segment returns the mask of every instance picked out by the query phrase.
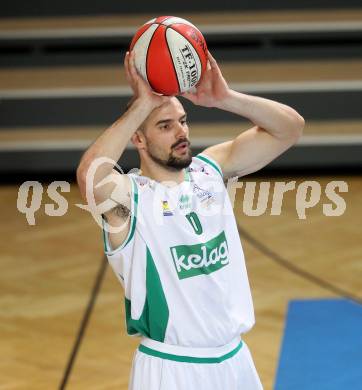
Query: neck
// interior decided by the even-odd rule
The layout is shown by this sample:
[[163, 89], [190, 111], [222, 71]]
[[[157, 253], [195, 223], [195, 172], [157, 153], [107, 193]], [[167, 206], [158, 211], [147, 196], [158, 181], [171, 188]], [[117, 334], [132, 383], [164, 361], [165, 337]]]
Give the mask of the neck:
[[141, 175], [146, 176], [154, 180], [162, 183], [165, 182], [169, 182], [170, 186], [172, 186], [172, 183], [179, 184], [185, 180], [185, 169], [177, 170], [169, 169], [161, 167], [151, 166], [145, 166], [142, 162], [140, 167], [141, 171]]

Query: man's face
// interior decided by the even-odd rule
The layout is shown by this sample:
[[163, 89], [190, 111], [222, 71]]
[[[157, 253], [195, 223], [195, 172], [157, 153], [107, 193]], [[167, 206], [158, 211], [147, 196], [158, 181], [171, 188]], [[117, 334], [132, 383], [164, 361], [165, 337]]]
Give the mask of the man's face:
[[146, 151], [152, 160], [162, 166], [170, 168], [174, 170], [180, 170], [190, 165], [192, 160], [192, 155], [190, 147], [189, 135], [189, 131], [186, 119], [186, 114], [182, 105], [176, 98], [172, 98], [168, 103], [164, 104], [152, 112], [146, 121], [144, 134], [147, 146]]

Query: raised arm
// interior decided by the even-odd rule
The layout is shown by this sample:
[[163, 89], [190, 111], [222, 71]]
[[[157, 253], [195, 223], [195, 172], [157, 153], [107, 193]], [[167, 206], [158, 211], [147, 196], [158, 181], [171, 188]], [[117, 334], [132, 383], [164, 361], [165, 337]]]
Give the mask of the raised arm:
[[[125, 59], [125, 70], [128, 81], [133, 91], [134, 95], [133, 102], [124, 115], [123, 115], [100, 135], [90, 147], [84, 153], [77, 169], [77, 180], [79, 188], [83, 198], [87, 201], [87, 192], [91, 192], [97, 204], [104, 202], [112, 197], [116, 186], [116, 199], [112, 198], [114, 207], [108, 210], [102, 211], [110, 221], [112, 225], [123, 221], [128, 215], [127, 210], [130, 210], [130, 196], [131, 184], [127, 175], [123, 175], [114, 170], [114, 166], [122, 155], [130, 139], [135, 132], [142, 124], [155, 107], [160, 106], [167, 98], [154, 94], [146, 82], [137, 73], [134, 63], [134, 53], [127, 53]], [[108, 162], [97, 165], [93, 181], [87, 185], [87, 175], [91, 166], [96, 160], [103, 158], [107, 158]], [[127, 231], [123, 232], [124, 236]]]
[[234, 91], [229, 88], [214, 58], [209, 54], [209, 62], [207, 70], [197, 88], [195, 93], [185, 93], [183, 96], [190, 100], [195, 104], [204, 106], [217, 108], [237, 114], [250, 120], [255, 125], [246, 130], [234, 139], [205, 149], [203, 153], [215, 159], [220, 165], [225, 176], [242, 176], [257, 171], [266, 165], [294, 144], [301, 136], [304, 125], [304, 119], [295, 110], [288, 106], [271, 100], [245, 94]]

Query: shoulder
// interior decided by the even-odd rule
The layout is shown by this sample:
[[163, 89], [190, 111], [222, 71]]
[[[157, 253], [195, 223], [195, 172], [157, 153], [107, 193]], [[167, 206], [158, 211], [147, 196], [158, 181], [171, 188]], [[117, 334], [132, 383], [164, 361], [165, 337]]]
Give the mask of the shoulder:
[[192, 158], [192, 162], [189, 168], [190, 171], [193, 172], [204, 173], [204, 174], [209, 176], [213, 176], [217, 175], [223, 179], [223, 173], [221, 168], [218, 162], [214, 159], [208, 155], [204, 153], [200, 153], [198, 154]]

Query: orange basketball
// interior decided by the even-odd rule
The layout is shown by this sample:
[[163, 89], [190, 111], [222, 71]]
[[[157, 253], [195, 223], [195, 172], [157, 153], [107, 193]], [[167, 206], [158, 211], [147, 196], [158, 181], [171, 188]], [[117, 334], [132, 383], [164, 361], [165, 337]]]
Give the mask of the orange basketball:
[[154, 91], [166, 95], [176, 95], [187, 91], [197, 84], [206, 68], [207, 62], [207, 47], [206, 42], [201, 32], [192, 24], [186, 20], [181, 18], [170, 16], [163, 16], [153, 19], [141, 26], [134, 36], [131, 43], [130, 49], [135, 51], [135, 65], [141, 75], [149, 84]]

